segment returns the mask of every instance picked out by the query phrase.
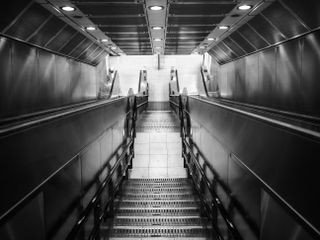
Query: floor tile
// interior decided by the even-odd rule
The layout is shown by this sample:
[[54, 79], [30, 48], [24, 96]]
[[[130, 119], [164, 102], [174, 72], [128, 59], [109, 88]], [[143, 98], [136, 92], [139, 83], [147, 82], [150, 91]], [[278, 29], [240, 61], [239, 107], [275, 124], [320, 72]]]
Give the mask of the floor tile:
[[135, 156], [133, 160], [133, 167], [149, 167], [149, 154], [141, 155], [143, 154], [135, 154]]
[[181, 143], [181, 140], [180, 133], [177, 133], [173, 132], [171, 133], [167, 133], [166, 136], [166, 141], [171, 143], [172, 142]]
[[168, 156], [168, 167], [183, 167], [183, 160], [181, 156], [181, 154], [171, 154], [169, 155]]
[[166, 145], [168, 144], [164, 143], [150, 143], [150, 154], [167, 154], [167, 147]]
[[165, 143], [166, 141], [166, 133], [150, 133], [150, 143]]
[[135, 154], [149, 154], [149, 143], [135, 143], [134, 150], [135, 150]]
[[149, 178], [149, 173], [148, 168], [134, 167], [136, 168], [131, 169], [129, 177], [132, 178]]
[[158, 168], [149, 168], [149, 178], [167, 178], [168, 176], [167, 172], [168, 172], [167, 168], [162, 168], [156, 167]]
[[168, 165], [167, 159], [167, 155], [151, 155], [150, 158], [150, 162], [149, 167], [167, 167]]
[[180, 143], [167, 143], [167, 148], [168, 154], [181, 154], [182, 152], [182, 147]]
[[135, 143], [149, 143], [149, 133], [138, 133], [140, 132], [136, 133]]

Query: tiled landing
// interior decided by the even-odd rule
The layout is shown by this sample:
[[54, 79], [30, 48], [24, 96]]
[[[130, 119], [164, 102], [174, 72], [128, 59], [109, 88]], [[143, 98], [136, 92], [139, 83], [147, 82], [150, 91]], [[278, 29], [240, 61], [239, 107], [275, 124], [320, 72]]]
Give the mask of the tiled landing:
[[[130, 174], [130, 178], [186, 178], [187, 176], [185, 168], [183, 166], [183, 160], [181, 156], [182, 150], [181, 140], [179, 132], [173, 132], [172, 128], [166, 131], [166, 128], [161, 128], [161, 132], [157, 126], [153, 126], [154, 131], [150, 131], [137, 132], [135, 143], [135, 156], [133, 160], [133, 168]], [[176, 125], [176, 121], [173, 123], [172, 113], [168, 114], [168, 112], [163, 112], [156, 111], [154, 116], [149, 112], [146, 113], [148, 117], [145, 123], [149, 124], [149, 120], [154, 118], [158, 119], [160, 125], [162, 121], [170, 122], [170, 125]], [[142, 120], [139, 124], [142, 130], [144, 123]]]

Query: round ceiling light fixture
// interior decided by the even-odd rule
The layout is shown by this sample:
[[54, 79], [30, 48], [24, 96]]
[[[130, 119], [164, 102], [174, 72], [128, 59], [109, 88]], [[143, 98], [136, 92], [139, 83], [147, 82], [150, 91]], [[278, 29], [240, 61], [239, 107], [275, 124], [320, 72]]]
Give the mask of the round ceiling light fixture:
[[62, 10], [68, 12], [76, 11], [75, 10], [75, 8], [71, 6], [65, 6], [61, 7]]
[[155, 30], [162, 30], [164, 28], [160, 26], [153, 26], [152, 29]]
[[150, 6], [149, 9], [153, 11], [159, 11], [165, 9], [163, 8], [165, 7], [156, 5], [154, 6]]
[[112, 46], [111, 48], [112, 50], [116, 50], [118, 48], [116, 46]]
[[242, 10], [243, 11], [251, 9], [253, 7], [251, 5], [243, 4], [245, 5], [240, 5], [238, 8], [238, 10]]
[[202, 49], [205, 49], [205, 46], [201, 46], [198, 48]]
[[207, 40], [210, 41], [216, 41], [216, 39], [212, 37], [208, 37]]
[[159, 42], [163, 40], [160, 38], [155, 38], [154, 40], [155, 42]]
[[96, 30], [96, 27], [93, 26], [89, 26], [85, 28], [87, 29], [85, 30], [92, 31]]
[[225, 25], [221, 25], [220, 27], [219, 25], [219, 30], [225, 30], [229, 29], [229, 26]]
[[110, 39], [101, 39], [101, 42], [105, 43], [110, 41], [108, 40]]

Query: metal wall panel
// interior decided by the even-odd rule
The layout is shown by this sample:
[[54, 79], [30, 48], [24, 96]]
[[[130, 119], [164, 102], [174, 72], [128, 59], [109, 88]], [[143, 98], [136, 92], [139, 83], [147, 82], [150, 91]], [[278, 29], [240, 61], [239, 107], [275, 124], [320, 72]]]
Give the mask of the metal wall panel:
[[39, 51], [38, 54], [39, 54], [38, 59], [39, 59], [38, 68], [38, 76], [39, 86], [33, 90], [37, 90], [39, 94], [38, 96], [36, 109], [44, 109], [52, 107], [57, 106], [59, 102], [59, 98], [53, 90], [54, 90], [56, 81], [55, 82], [56, 69], [55, 64], [56, 58], [55, 60], [55, 55], [44, 51]]
[[[319, 73], [318, 66], [320, 57], [318, 53], [320, 38], [320, 33], [317, 31], [296, 39], [279, 45], [275, 47], [228, 63], [221, 66], [219, 85], [221, 90], [221, 97], [231, 99], [241, 102], [273, 108], [280, 110], [289, 111], [301, 114], [320, 116], [319, 109], [320, 100], [318, 94], [320, 88], [318, 78]], [[234, 81], [235, 87], [234, 91], [230, 91], [226, 95], [226, 86], [230, 85]], [[235, 74], [235, 79], [232, 78]]]
[[96, 98], [96, 90], [97, 79], [95, 67], [56, 55], [40, 49], [12, 40], [2, 37], [0, 40], [0, 52], [2, 60], [0, 64], [1, 72], [1, 84], [0, 93], [1, 97], [0, 110], [0, 118], [12, 117], [41, 110], [60, 106], [85, 100]]
[[[258, 229], [260, 228], [260, 217], [261, 219], [260, 210], [261, 206], [260, 191], [261, 186], [260, 185], [256, 178], [247, 171], [241, 167], [238, 163], [234, 161], [230, 158], [228, 162], [228, 185], [232, 192], [233, 197], [237, 200], [244, 209], [244, 212], [247, 214], [244, 216], [251, 220]], [[233, 208], [236, 213], [233, 218], [238, 227], [239, 230], [244, 239], [259, 239], [259, 233], [255, 234], [255, 233], [248, 225], [243, 215], [239, 214], [235, 207], [233, 207], [233, 203], [231, 201], [231, 208]]]
[[277, 65], [276, 66], [276, 89], [279, 101], [278, 103], [277, 109], [287, 110], [295, 112], [299, 112], [303, 111], [300, 104], [301, 100], [301, 54], [302, 50], [300, 41], [293, 41], [280, 45], [277, 50], [276, 61]]
[[23, 239], [42, 240], [46, 239], [45, 232], [45, 225], [43, 207], [43, 194], [41, 193], [35, 197], [14, 216], [10, 221], [5, 224], [0, 226], [0, 239], [7, 240], [19, 240]]
[[57, 98], [57, 104], [61, 106], [65, 105], [71, 102], [70, 93], [71, 72], [70, 67], [70, 61], [73, 61], [59, 56], [55, 56], [55, 60], [56, 74], [54, 90], [56, 98]]
[[0, 60], [1, 58], [0, 65], [0, 92], [1, 90], [0, 99], [0, 118], [2, 118], [8, 111], [12, 111], [9, 109], [11, 108], [9, 103], [11, 102], [11, 90], [10, 86], [12, 83], [12, 57], [11, 53], [12, 45], [11, 41], [1, 37], [0, 40]]
[[[280, 204], [269, 195], [266, 191], [261, 191], [262, 204], [261, 215], [262, 213], [261, 231], [261, 240], [271, 240], [269, 239], [278, 240], [288, 239], [303, 240], [310, 240], [314, 239], [294, 220], [291, 217], [288, 213], [284, 211]], [[276, 224], [277, 222], [282, 224]]]
[[260, 49], [265, 47], [269, 45], [268, 44], [264, 39], [260, 37], [260, 35], [256, 32], [247, 24], [246, 24], [239, 28], [238, 32], [256, 49]]
[[[317, 212], [313, 210], [317, 208], [320, 194], [318, 186], [317, 176], [317, 172], [319, 168], [319, 162], [311, 159], [320, 159], [319, 142], [313, 138], [308, 136], [304, 136], [290, 130], [278, 127], [232, 111], [211, 104], [205, 103], [195, 98], [189, 97], [189, 104], [192, 119], [203, 126], [228, 149], [228, 153], [233, 153], [239, 160], [239, 164], [256, 175], [256, 180], [262, 184], [263, 189], [272, 189], [273, 197], [279, 196], [282, 200], [282, 207], [293, 216], [294, 220], [300, 218], [289, 208], [293, 209], [316, 228], [320, 229], [320, 224]], [[274, 224], [281, 225], [281, 219], [279, 223], [275, 219]]]
[[259, 71], [257, 71], [259, 68], [259, 55], [251, 55], [245, 58], [245, 102], [251, 103], [254, 104], [257, 102], [260, 95], [260, 92], [264, 90], [259, 88]]
[[108, 105], [89, 111], [77, 114], [48, 123], [39, 125], [38, 126], [27, 130], [15, 132], [14, 134], [7, 136], [2, 136], [0, 139], [1, 154], [0, 173], [0, 186], [3, 192], [6, 193], [6, 198], [1, 198], [0, 211], [1, 216], [10, 208], [42, 183], [77, 154], [85, 147], [97, 139], [105, 130], [109, 128], [125, 116], [127, 100], [124, 97]]
[[319, 108], [320, 100], [320, 93], [319, 95], [320, 87], [320, 83], [319, 79], [320, 71], [320, 51], [319, 53], [320, 45], [320, 33], [319, 31], [305, 37], [303, 42], [302, 61], [302, 68], [301, 89], [302, 89], [300, 97], [301, 97], [301, 108], [303, 109], [303, 113], [309, 114], [313, 114], [320, 117], [320, 106]]
[[79, 195], [81, 191], [81, 173], [80, 160], [76, 157], [75, 159], [59, 172], [49, 181], [45, 185], [43, 189], [44, 201], [44, 213], [46, 225], [46, 231], [47, 239], [65, 239], [68, 230], [70, 231], [71, 226], [69, 224], [69, 229], [61, 229], [66, 225], [66, 221], [69, 222], [71, 217], [73, 220], [73, 224], [77, 221], [78, 213], [73, 210], [77, 209], [80, 202]]
[[12, 47], [12, 78], [9, 89], [12, 90], [6, 94], [7, 103], [9, 112], [6, 114], [11, 115], [17, 113], [22, 114], [31, 112], [35, 109], [38, 103], [39, 87], [37, 50], [35, 49], [20, 43], [15, 43]]
[[259, 53], [259, 68], [258, 72], [259, 76], [259, 97], [257, 101], [257, 104], [262, 105], [269, 107], [277, 107], [277, 103], [279, 98], [276, 87], [277, 83], [276, 74], [276, 53], [277, 49], [273, 48]]

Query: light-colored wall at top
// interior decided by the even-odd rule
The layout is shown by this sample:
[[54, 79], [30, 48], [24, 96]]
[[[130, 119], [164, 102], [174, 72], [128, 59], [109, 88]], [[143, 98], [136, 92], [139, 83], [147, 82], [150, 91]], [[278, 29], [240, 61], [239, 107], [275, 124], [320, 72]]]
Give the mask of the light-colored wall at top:
[[155, 101], [157, 102], [169, 100], [169, 84], [171, 67], [175, 67], [178, 71], [179, 76], [180, 90], [182, 90], [186, 86], [189, 94], [195, 94], [201, 92], [203, 88], [201, 82], [200, 67], [202, 63], [202, 55], [165, 55], [160, 56], [160, 69], [158, 69], [158, 55], [152, 55], [148, 56], [128, 56], [110, 57], [110, 66], [119, 71], [120, 85], [122, 95], [127, 95], [129, 88], [133, 89], [136, 94], [138, 90], [139, 74], [140, 70], [145, 68], [147, 71], [149, 86], [149, 101]]

